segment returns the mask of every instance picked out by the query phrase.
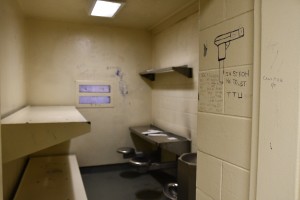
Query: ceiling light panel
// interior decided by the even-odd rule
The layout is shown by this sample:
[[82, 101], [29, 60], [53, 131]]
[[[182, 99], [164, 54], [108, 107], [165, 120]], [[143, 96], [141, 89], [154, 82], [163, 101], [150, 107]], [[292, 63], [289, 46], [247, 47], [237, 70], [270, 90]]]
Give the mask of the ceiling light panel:
[[115, 15], [121, 7], [122, 5], [122, 3], [116, 2], [107, 1], [97, 0], [93, 9], [91, 13], [92, 16], [107, 17], [114, 17]]

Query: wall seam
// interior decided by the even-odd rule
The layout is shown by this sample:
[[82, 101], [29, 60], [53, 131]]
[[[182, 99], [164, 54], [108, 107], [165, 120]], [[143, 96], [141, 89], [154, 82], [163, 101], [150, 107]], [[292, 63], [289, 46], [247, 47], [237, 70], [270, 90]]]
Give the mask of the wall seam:
[[220, 172], [221, 170], [220, 175], [221, 173], [221, 177], [220, 180], [221, 178], [220, 183], [220, 195], [219, 193], [220, 197], [219, 199], [222, 200], [222, 192], [223, 178], [223, 171], [224, 163], [222, 162], [221, 168]]
[[243, 15], [254, 11], [254, 9], [252, 9], [247, 11], [246, 11], [238, 15], [232, 17], [226, 18], [223, 20], [214, 24], [208, 26], [201, 29], [200, 27], [200, 32], [210, 28], [214, 27], [227, 21], [231, 20], [235, 18], [237, 18]]
[[208, 114], [221, 116], [225, 116], [235, 118], [241, 119], [252, 120], [252, 117], [248, 117], [244, 116], [233, 115], [222, 113], [204, 112], [206, 111], [198, 111], [198, 113]]
[[[225, 69], [231, 69], [239, 67], [252, 67], [253, 65], [253, 63], [245, 63], [247, 64], [236, 65], [226, 66]], [[200, 74], [202, 72], [208, 72], [212, 71], [219, 70], [219, 68], [212, 68], [214, 69], [209, 68], [211, 69], [205, 69], [199, 70]]]
[[223, 163], [230, 165], [234, 165], [233, 166], [240, 169], [241, 170], [243, 170], [247, 172], [250, 172], [250, 170], [246, 168], [240, 166], [230, 162], [217, 157], [213, 155], [203, 151], [199, 148], [198, 147], [198, 151], [209, 156], [222, 162]]
[[[257, 176], [258, 156], [258, 142], [259, 126], [260, 94], [260, 78], [257, 79], [256, 83], [254, 77], [253, 79], [253, 91], [252, 108], [252, 117], [251, 150], [250, 165], [249, 196], [249, 200], [255, 200], [257, 191]], [[253, 69], [253, 77], [255, 76], [256, 75], [260, 77], [260, 70], [261, 58], [260, 60], [261, 52], [261, 0], [255, 0], [254, 3], [254, 39], [253, 37], [254, 42]], [[253, 106], [255, 104], [257, 104], [257, 108]], [[257, 58], [257, 62], [256, 59], [254, 59]]]

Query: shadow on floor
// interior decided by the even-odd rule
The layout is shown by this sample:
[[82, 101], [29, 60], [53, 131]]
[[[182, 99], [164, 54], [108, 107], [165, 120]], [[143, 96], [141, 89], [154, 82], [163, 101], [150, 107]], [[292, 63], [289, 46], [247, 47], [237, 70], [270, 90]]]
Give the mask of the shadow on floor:
[[144, 173], [140, 173], [138, 172], [128, 164], [122, 164], [118, 165], [114, 165], [91, 167], [85, 167], [80, 169], [87, 195], [89, 200], [166, 200], [163, 194], [163, 186], [168, 183], [175, 181], [175, 177], [171, 175], [161, 171], [156, 171]]

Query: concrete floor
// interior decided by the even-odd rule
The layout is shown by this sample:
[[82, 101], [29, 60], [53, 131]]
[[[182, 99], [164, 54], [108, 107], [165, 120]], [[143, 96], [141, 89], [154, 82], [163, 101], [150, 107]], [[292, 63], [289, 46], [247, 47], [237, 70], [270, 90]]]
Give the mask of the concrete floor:
[[131, 166], [127, 164], [123, 164], [119, 165], [100, 166], [94, 167], [85, 167], [80, 169], [82, 176], [87, 195], [89, 200], [166, 200], [163, 193], [163, 186], [168, 183], [175, 182], [175, 177], [161, 171], [155, 171], [147, 173], [139, 173]]

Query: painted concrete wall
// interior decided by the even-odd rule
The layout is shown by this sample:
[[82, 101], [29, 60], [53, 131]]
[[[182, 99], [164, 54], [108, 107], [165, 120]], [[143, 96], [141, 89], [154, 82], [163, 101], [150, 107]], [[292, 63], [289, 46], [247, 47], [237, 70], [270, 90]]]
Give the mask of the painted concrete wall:
[[[22, 17], [19, 10], [16, 2], [11, 0], [0, 0], [0, 25], [1, 29], [0, 34], [0, 65], [1, 81], [0, 80], [1, 87], [1, 116], [4, 116], [18, 109], [26, 104], [25, 75], [24, 50], [24, 30]], [[24, 160], [20, 159], [13, 162], [2, 165], [2, 161], [0, 167], [0, 199], [2, 199], [2, 193], [3, 195], [3, 199], [9, 199], [12, 192], [16, 184], [24, 166]], [[2, 168], [3, 167], [3, 188], [2, 185]]]
[[200, 53], [199, 78], [198, 132], [197, 192], [197, 200], [247, 200], [249, 195], [251, 140], [252, 95], [253, 46], [253, 0], [244, 1], [232, 0], [200, 0], [200, 12], [199, 21], [200, 32], [199, 41]]
[[[151, 34], [146, 31], [107, 27], [97, 27], [85, 25], [27, 19], [25, 24], [26, 32], [25, 37], [26, 53], [20, 62], [22, 66], [26, 65], [26, 83], [22, 84], [20, 94], [27, 92], [28, 105], [75, 105], [75, 80], [100, 80], [111, 81], [114, 85], [114, 108], [79, 108], [80, 112], [92, 123], [92, 132], [84, 136], [79, 137], [70, 141], [39, 152], [33, 155], [42, 155], [68, 153], [73, 153], [77, 154], [80, 165], [85, 166], [108, 164], [123, 162], [123, 158], [115, 150], [122, 146], [133, 146], [128, 130], [129, 126], [148, 124], [151, 122], [151, 88], [147, 81], [143, 80], [137, 73], [151, 65], [152, 43]], [[189, 64], [197, 73], [198, 69], [197, 14], [177, 24], [168, 31], [155, 36], [156, 50], [160, 52], [152, 59], [157, 63], [162, 63], [162, 67], [172, 65]], [[168, 122], [166, 127], [162, 127], [191, 138], [195, 139], [196, 129], [197, 85], [197, 76], [191, 79], [173, 74], [157, 82], [168, 89], [167, 95], [161, 94], [163, 99], [177, 99], [177, 105], [173, 104], [178, 126], [174, 127], [172, 121]], [[6, 164], [5, 199], [9, 199], [16, 185], [16, 181], [24, 165], [24, 158]], [[168, 52], [159, 45], [165, 42], [173, 42], [167, 48], [182, 46], [183, 50]], [[11, 73], [18, 76], [21, 71], [23, 76], [16, 79], [17, 83], [24, 80], [24, 67], [20, 68], [18, 73]], [[162, 50], [175, 58], [170, 61], [168, 57], [159, 57]], [[21, 48], [10, 51], [9, 57], [16, 51], [21, 53]], [[7, 114], [18, 107], [7, 108], [6, 106]], [[24, 45], [23, 41], [17, 41], [15, 45]], [[9, 97], [8, 94], [3, 94], [4, 97]], [[180, 36], [180, 41], [175, 40]], [[25, 97], [21, 98], [26, 103]], [[10, 28], [14, 27], [12, 22]], [[177, 84], [179, 78], [181, 83]], [[169, 80], [171, 84], [166, 84]], [[159, 89], [159, 85], [154, 86]], [[20, 33], [19, 37], [24, 36]]]
[[295, 0], [287, 1], [283, 2], [278, 0], [261, 0], [262, 17], [261, 20], [262, 25], [261, 32], [261, 75], [260, 80], [261, 84], [260, 91], [259, 149], [258, 156], [257, 200], [278, 199], [298, 200], [300, 198], [299, 193], [299, 144], [299, 101], [299, 81], [300, 74], [299, 70], [300, 62], [299, 55], [300, 49], [300, 42], [299, 38], [300, 32], [300, 28], [296, 19], [299, 19], [300, 2]]
[[24, 45], [23, 22], [22, 17], [17, 9], [16, 3], [4, 0], [2, 0], [1, 13], [1, 27], [3, 27], [1, 31], [1, 50], [0, 54], [1, 58], [1, 116], [5, 115], [25, 105], [26, 104], [25, 77], [24, 52]]
[[[158, 34], [154, 35], [153, 39], [152, 58], [153, 68], [161, 68], [174, 66], [187, 65], [193, 69], [194, 77], [190, 79], [182, 75], [175, 72], [156, 75], [156, 80], [152, 83], [152, 122], [159, 127], [169, 131], [188, 138], [192, 140], [192, 142], [196, 141], [197, 131], [197, 125], [198, 79], [197, 73], [199, 68], [199, 59], [198, 55], [199, 51], [198, 46], [198, 14], [194, 14], [187, 18]], [[196, 151], [196, 143], [192, 143], [193, 151]]]
[[145, 66], [149, 66], [151, 62], [151, 35], [145, 31], [108, 27], [44, 21], [29, 19], [26, 23], [27, 46], [26, 51], [26, 63], [28, 75], [27, 89], [28, 95], [28, 101], [30, 105], [75, 105], [75, 80], [91, 80], [110, 81], [114, 86], [114, 108], [80, 108], [79, 111], [93, 124], [91, 133], [74, 139], [68, 144], [63, 144], [64, 148], [60, 147], [55, 147], [57, 153], [65, 152], [76, 153], [80, 166], [90, 166], [124, 162], [122, 156], [116, 153], [117, 148], [125, 146], [132, 146], [128, 128], [130, 126], [149, 124], [151, 113], [151, 89], [137, 73]]

